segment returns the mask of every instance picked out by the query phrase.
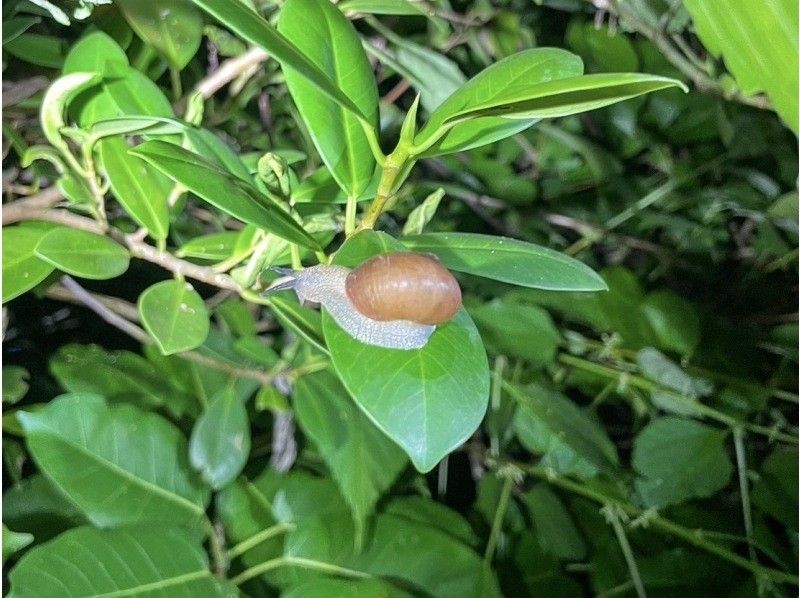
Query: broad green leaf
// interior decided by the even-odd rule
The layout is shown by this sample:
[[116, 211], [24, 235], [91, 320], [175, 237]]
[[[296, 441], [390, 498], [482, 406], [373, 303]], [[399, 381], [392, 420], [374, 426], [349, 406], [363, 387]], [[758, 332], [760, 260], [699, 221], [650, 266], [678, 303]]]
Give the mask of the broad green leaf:
[[468, 310], [476, 323], [486, 346], [497, 353], [526, 360], [535, 366], [542, 366], [552, 362], [555, 356], [561, 337], [550, 316], [546, 311], [536, 306], [513, 304], [498, 300], [495, 300]]
[[414, 208], [407, 219], [402, 231], [403, 235], [407, 235], [422, 234], [425, 227], [433, 218], [441, 200], [445, 196], [445, 191], [440, 188], [435, 191], [425, 198], [421, 204]]
[[389, 583], [378, 579], [357, 580], [351, 579], [320, 578], [309, 580], [293, 586], [281, 594], [282, 598], [411, 598], [412, 594], [407, 593], [393, 586]]
[[570, 291], [593, 291], [606, 290], [607, 286], [597, 274], [587, 266], [573, 258], [544, 247], [509, 238], [469, 233], [428, 233], [420, 235], [403, 237], [401, 242], [413, 251], [433, 253], [450, 269], [526, 287], [549, 290]]
[[224, 232], [208, 234], [193, 238], [179, 247], [175, 254], [179, 257], [186, 257], [213, 260], [222, 260], [228, 258], [233, 254], [237, 241], [240, 236], [240, 231], [228, 231]]
[[177, 429], [162, 417], [128, 406], [109, 407], [100, 396], [89, 394], [63, 395], [35, 413], [20, 412], [17, 416], [25, 431], [27, 446], [39, 469], [66, 494], [94, 525], [112, 527], [144, 521], [156, 521], [178, 525], [197, 526], [201, 524], [209, 497], [208, 490], [202, 487], [189, 466], [186, 441]]
[[538, 484], [523, 495], [522, 499], [529, 512], [537, 539], [543, 551], [564, 560], [577, 561], [585, 558], [587, 549], [585, 541], [576, 527], [570, 514], [556, 494], [543, 484]]
[[796, 482], [798, 478], [798, 456], [797, 451], [777, 446], [767, 457], [761, 465], [760, 476], [753, 485], [751, 496], [753, 504], [759, 509], [775, 518], [785, 525], [794, 530], [798, 530], [798, 512], [796, 508], [798, 501], [798, 488]]
[[131, 150], [133, 154], [140, 157], [209, 203], [244, 222], [258, 226], [284, 239], [314, 249], [320, 249], [318, 243], [281, 207], [264, 196], [251, 185], [222, 170], [212, 162], [199, 155], [175, 145], [162, 141], [148, 141]]
[[380, 432], [364, 414], [360, 412], [341, 384], [331, 372], [325, 371], [301, 377], [295, 385], [293, 404], [295, 415], [302, 430], [313, 442], [330, 470], [351, 510], [358, 525], [362, 527], [382, 493], [389, 488], [406, 463], [405, 455], [395, 444]]
[[50, 373], [64, 389], [72, 393], [93, 393], [104, 397], [111, 402], [129, 402], [146, 409], [165, 407], [171, 414], [180, 415], [193, 405], [193, 399], [173, 386], [170, 379], [162, 376], [155, 366], [140, 355], [129, 351], [108, 351], [96, 345], [67, 344], [60, 347], [50, 359], [49, 364]]
[[253, 180], [247, 167], [233, 150], [216, 135], [207, 129], [186, 126], [183, 131], [188, 149], [214, 162], [225, 170], [242, 180], [251, 184]]
[[61, 134], [61, 129], [66, 126], [65, 113], [67, 104], [81, 91], [96, 84], [99, 77], [96, 73], [88, 72], [77, 72], [75, 73], [67, 74], [55, 80], [46, 91], [41, 103], [40, 120], [42, 131], [49, 143], [63, 153], [67, 153], [71, 151]]
[[22, 224], [24, 225], [4, 227], [2, 235], [2, 299], [3, 303], [15, 298], [34, 287], [45, 279], [54, 269], [53, 265], [37, 256], [34, 250], [41, 239], [51, 229], [47, 227], [39, 227]]
[[26, 395], [29, 387], [28, 382], [30, 375], [26, 369], [20, 366], [12, 365], [4, 365], [2, 368], [2, 402], [6, 404], [13, 405]]
[[635, 73], [601, 73], [603, 74], [585, 75], [548, 81], [533, 85], [520, 84], [508, 86], [491, 99], [467, 106], [445, 119], [445, 124], [485, 116], [502, 116], [513, 119], [550, 118], [565, 116], [595, 109], [651, 92], [672, 87], [680, 87], [687, 91], [684, 85], [677, 80], [659, 76]]
[[[359, 406], [374, 423], [405, 450], [418, 470], [424, 472], [431, 470], [443, 457], [464, 442], [480, 424], [488, 403], [489, 375], [486, 354], [477, 331], [467, 313], [462, 309], [454, 319], [437, 329], [423, 349], [408, 351], [364, 345], [350, 336], [323, 310], [323, 329], [333, 363], [342, 381]], [[366, 231], [352, 238], [337, 252], [334, 263], [354, 267], [374, 255], [390, 250], [402, 250], [402, 246], [388, 235]]]
[[67, 529], [88, 523], [76, 507], [59, 488], [40, 473], [35, 473], [10, 487], [3, 495], [3, 521], [13, 529], [23, 529], [34, 535], [37, 543], [49, 540]]
[[60, 37], [31, 33], [23, 33], [9, 41], [3, 43], [3, 49], [13, 56], [17, 57], [25, 62], [39, 66], [58, 69], [63, 65], [66, 48], [66, 41]]
[[40, 17], [26, 15], [3, 20], [2, 35], [2, 41], [3, 45], [11, 41], [26, 31], [31, 27], [41, 21]]
[[429, 528], [436, 529], [456, 539], [466, 545], [474, 547], [478, 545], [478, 538], [468, 521], [457, 512], [438, 502], [419, 496], [408, 496], [395, 499], [387, 505], [383, 512], [400, 518], [404, 518], [424, 525]]
[[190, 284], [182, 281], [170, 280], [152, 285], [140, 295], [138, 302], [139, 313], [144, 327], [157, 343], [163, 354], [168, 355], [178, 352], [187, 351], [202, 345], [209, 333], [209, 314], [201, 297]]
[[291, 42], [259, 15], [242, 3], [228, 0], [191, 0], [197, 5], [217, 19], [244, 39], [266, 50], [282, 64], [284, 68], [288, 67], [301, 74], [319, 90], [355, 115], [369, 122], [348, 96], [315, 64]]
[[236, 478], [246, 463], [250, 449], [250, 427], [246, 408], [241, 397], [237, 396], [233, 387], [229, 386], [222, 392], [212, 398], [208, 406], [194, 426], [189, 445], [189, 456], [192, 466], [199, 471], [204, 480], [214, 489], [218, 490], [226, 486]]
[[89, 279], [106, 279], [118, 276], [127, 270], [130, 259], [127, 250], [117, 243], [103, 236], [75, 229], [57, 228], [50, 231], [39, 240], [35, 250], [36, 256], [68, 274]]
[[4, 565], [8, 558], [26, 547], [33, 542], [34, 538], [33, 534], [22, 532], [16, 532], [9, 529], [4, 523], [2, 526], [2, 561]]
[[[576, 56], [566, 51], [553, 48], [536, 48], [512, 55], [490, 66], [471, 79], [446, 99], [430, 116], [429, 120], [413, 140], [416, 146], [430, 143], [441, 134], [440, 130], [447, 120], [469, 107], [483, 104], [520, 87], [529, 87], [543, 82], [581, 75], [583, 71], [582, 61]], [[493, 117], [485, 117], [475, 121], [456, 125], [422, 155], [427, 156], [460, 151], [487, 144], [520, 131], [534, 123], [533, 119], [522, 121]]]
[[[280, 13], [277, 29], [312, 62], [323, 71], [342, 92], [349, 97], [376, 131], [378, 126], [378, 94], [376, 82], [358, 36], [353, 26], [329, 0], [287, 0]], [[357, 197], [368, 185], [376, 168], [369, 142], [358, 118], [336, 101], [328, 97], [306, 78], [305, 74], [284, 63], [283, 68], [288, 89], [310, 133], [316, 147], [338, 184], [349, 196]], [[314, 15], [313, 22], [309, 20], [309, 13]]]
[[667, 350], [677, 351], [683, 355], [690, 355], [699, 342], [701, 323], [696, 308], [690, 303], [671, 291], [667, 290], [661, 290], [648, 294], [641, 306], [644, 317], [648, 320], [659, 342], [659, 346]]
[[154, 239], [163, 240], [167, 238], [169, 223], [168, 197], [173, 186], [171, 181], [140, 158], [129, 153], [129, 146], [122, 137], [111, 137], [98, 142], [99, 155], [114, 196], [136, 222], [145, 228]]
[[706, 0], [686, 0], [684, 5], [691, 15], [697, 34], [703, 43], [714, 56], [721, 56], [744, 94], [750, 95], [760, 91], [765, 91], [781, 117], [794, 132], [798, 133], [798, 97], [796, 92], [798, 84], [798, 5], [791, 0], [779, 0], [755, 3], [748, 2], [722, 3]]
[[[615, 475], [618, 471], [619, 461], [614, 444], [610, 441], [603, 428], [574, 403], [560, 394], [535, 384], [522, 388], [504, 383], [503, 387], [519, 405], [514, 423], [514, 427], [522, 442], [531, 450], [537, 453], [546, 455], [551, 451], [557, 451], [556, 457], [562, 466], [567, 465], [567, 471], [576, 468], [583, 474], [589, 474], [584, 465], [576, 461], [575, 457], [608, 474]], [[573, 455], [563, 450], [563, 446], [568, 447]], [[542, 446], [541, 439], [548, 439], [546, 444]]]
[[661, 507], [682, 502], [692, 498], [710, 496], [728, 484], [733, 468], [725, 449], [725, 432], [692, 420], [673, 417], [663, 417], [652, 421], [637, 436], [634, 441], [632, 463], [639, 476], [635, 481], [636, 491], [646, 507]]
[[394, 34], [391, 40], [396, 47], [393, 53], [367, 44], [366, 49], [385, 64], [411, 83], [420, 95], [420, 101], [424, 109], [431, 113], [468, 80], [453, 61], [429, 48], [415, 43]]
[[203, 27], [202, 15], [189, 0], [160, 0], [156, 2], [143, 2], [139, 0], [117, 0], [116, 5], [131, 27], [144, 42], [156, 48], [167, 60], [173, 69], [180, 70], [186, 66], [198, 50], [202, 39]]
[[155, 83], [142, 73], [130, 67], [125, 53], [111, 37], [101, 31], [94, 31], [85, 36], [72, 47], [65, 62], [64, 73], [91, 72], [99, 74], [102, 78], [96, 86], [79, 94], [70, 104], [70, 113], [75, 115], [81, 126], [87, 127], [103, 120], [124, 116], [151, 116], [167, 118], [174, 116], [170, 103]]
[[53, 541], [29, 551], [10, 572], [11, 591], [9, 596], [15, 598], [31, 598], [44, 596], [55, 598], [162, 595], [179, 598], [201, 596], [216, 597], [229, 596], [228, 592], [210, 570], [207, 556], [196, 538], [185, 530], [167, 525], [156, 527], [135, 526], [111, 530], [101, 530], [89, 527], [81, 527], [68, 531]]

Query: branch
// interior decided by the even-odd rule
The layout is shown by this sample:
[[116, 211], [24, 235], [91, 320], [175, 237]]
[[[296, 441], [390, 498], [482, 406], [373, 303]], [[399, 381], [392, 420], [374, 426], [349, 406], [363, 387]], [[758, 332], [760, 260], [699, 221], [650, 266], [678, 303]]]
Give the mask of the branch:
[[32, 212], [39, 212], [48, 210], [63, 199], [63, 196], [58, 188], [54, 186], [47, 188], [36, 194], [23, 199], [18, 200], [3, 205], [2, 212], [2, 223], [4, 226], [22, 220], [32, 219], [28, 216]]
[[214, 71], [199, 81], [195, 88], [195, 92], [200, 92], [205, 99], [209, 98], [220, 89], [243, 73], [268, 59], [268, 54], [262, 49], [257, 47], [253, 47], [243, 54], [237, 57], [226, 60]]
[[[650, 40], [678, 70], [691, 80], [699, 91], [720, 96], [727, 100], [735, 101], [742, 104], [764, 110], [772, 110], [773, 108], [767, 97], [762, 95], [750, 96], [743, 95], [740, 91], [731, 91], [726, 89], [716, 80], [709, 75], [690, 60], [677, 48], [673, 44], [665, 32], [642, 21], [634, 8], [628, 2], [617, 0], [602, 2], [603, 8], [622, 19], [634, 30]], [[595, 5], [599, 6], [597, 0], [586, 0]]]
[[[89, 308], [105, 321], [143, 344], [150, 344], [155, 341], [141, 328], [127, 319], [134, 314], [138, 322], [138, 311], [135, 305], [121, 299], [93, 294], [82, 287], [73, 279], [66, 275], [61, 278], [62, 288], [56, 287], [48, 291], [48, 295], [54, 298], [79, 304]], [[176, 353], [177, 357], [223, 372], [233, 377], [255, 380], [263, 385], [272, 385], [275, 379], [280, 372], [272, 373], [252, 369], [240, 368], [194, 351]]]

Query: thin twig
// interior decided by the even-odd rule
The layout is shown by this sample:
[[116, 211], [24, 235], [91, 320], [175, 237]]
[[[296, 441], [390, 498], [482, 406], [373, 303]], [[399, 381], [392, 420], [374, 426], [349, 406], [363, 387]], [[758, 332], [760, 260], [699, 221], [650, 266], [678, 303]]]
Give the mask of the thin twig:
[[242, 73], [263, 62], [268, 59], [268, 54], [262, 49], [257, 47], [253, 47], [240, 56], [229, 59], [220, 64], [219, 68], [199, 81], [195, 88], [195, 92], [200, 92], [203, 98], [209, 98], [220, 89], [235, 79]]
[[2, 205], [2, 224], [5, 225], [27, 219], [31, 211], [37, 212], [46, 211], [64, 199], [62, 194], [58, 188], [54, 186], [45, 189], [34, 195]]

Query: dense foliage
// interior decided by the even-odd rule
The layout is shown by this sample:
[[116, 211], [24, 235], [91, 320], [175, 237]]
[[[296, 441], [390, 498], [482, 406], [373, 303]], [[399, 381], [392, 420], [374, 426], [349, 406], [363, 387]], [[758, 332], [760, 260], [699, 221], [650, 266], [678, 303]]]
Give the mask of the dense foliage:
[[[797, 316], [797, 5], [790, 1], [722, 3], [711, 0], [441, 0], [158, 0], [20, 0], [3, 3], [3, 530], [4, 590], [15, 596], [484, 596], [782, 596], [798, 592]], [[353, 267], [387, 250], [430, 253], [458, 276], [465, 305], [421, 350], [387, 349], [363, 344], [348, 335], [326, 311], [298, 303], [292, 292], [266, 293], [282, 268], [330, 264]]]

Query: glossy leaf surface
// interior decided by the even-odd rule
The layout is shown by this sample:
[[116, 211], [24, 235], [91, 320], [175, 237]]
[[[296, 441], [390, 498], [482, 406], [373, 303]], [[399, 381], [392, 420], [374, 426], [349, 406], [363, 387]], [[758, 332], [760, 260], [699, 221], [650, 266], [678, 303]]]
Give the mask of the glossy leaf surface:
[[138, 307], [143, 326], [149, 332], [165, 355], [193, 349], [203, 344], [209, 332], [209, 315], [201, 297], [188, 283], [175, 280], [159, 282], [150, 287], [139, 296]]
[[101, 235], [70, 228], [55, 228], [40, 239], [35, 250], [36, 256], [68, 274], [89, 279], [106, 279], [118, 276], [127, 270], [130, 259], [127, 250], [117, 243]]

